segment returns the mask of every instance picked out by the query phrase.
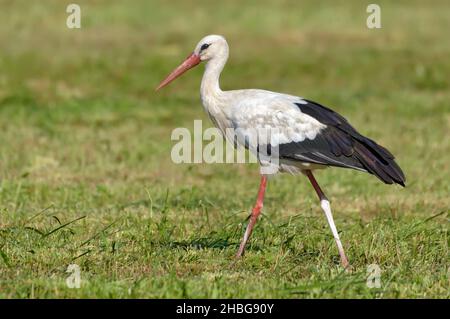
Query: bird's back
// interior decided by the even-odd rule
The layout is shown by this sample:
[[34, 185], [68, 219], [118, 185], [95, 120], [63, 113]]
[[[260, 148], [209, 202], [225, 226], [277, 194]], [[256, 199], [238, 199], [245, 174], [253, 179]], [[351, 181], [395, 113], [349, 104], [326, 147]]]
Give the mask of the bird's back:
[[248, 90], [224, 91], [222, 114], [227, 127], [233, 128], [238, 136], [238, 141], [246, 147], [258, 151], [260, 144], [254, 136], [261, 129], [270, 131], [270, 147], [277, 147], [277, 156], [286, 163], [307, 163], [320, 166], [332, 166], [356, 169], [366, 171], [376, 176], [384, 182], [389, 184], [396, 183], [404, 185], [405, 177], [401, 169], [396, 163], [392, 154], [385, 148], [359, 133], [345, 118], [329, 108], [309, 100], [295, 96], [263, 90], [250, 89]]

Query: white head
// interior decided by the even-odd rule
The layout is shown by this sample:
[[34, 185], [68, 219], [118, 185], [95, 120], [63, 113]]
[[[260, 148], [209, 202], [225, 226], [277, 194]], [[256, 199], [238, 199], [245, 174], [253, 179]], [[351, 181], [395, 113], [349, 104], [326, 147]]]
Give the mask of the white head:
[[201, 40], [196, 46], [192, 54], [190, 54], [186, 60], [167, 76], [158, 86], [155, 90], [158, 90], [167, 85], [181, 75], [198, 64], [203, 61], [217, 61], [219, 65], [223, 67], [228, 57], [228, 51], [229, 51], [227, 42], [223, 36], [217, 35], [208, 35]]
[[228, 57], [228, 46], [227, 42], [223, 36], [217, 35], [209, 35], [200, 40], [200, 41], [195, 48], [194, 53], [199, 56], [201, 61], [206, 61], [217, 58], [223, 57]]

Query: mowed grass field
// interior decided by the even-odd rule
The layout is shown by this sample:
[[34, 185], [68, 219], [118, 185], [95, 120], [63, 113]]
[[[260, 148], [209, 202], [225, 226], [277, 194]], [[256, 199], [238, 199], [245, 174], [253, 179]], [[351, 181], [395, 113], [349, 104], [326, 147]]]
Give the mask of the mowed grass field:
[[[66, 27], [66, 1], [0, 1], [0, 260], [0, 297], [5, 298], [409, 298], [449, 298], [449, 213], [450, 37], [449, 1], [380, 1], [382, 29], [369, 30], [366, 26], [368, 1], [219, 1], [76, 1], [81, 7], [82, 29], [71, 30]], [[233, 260], [260, 182], [257, 164], [173, 164], [170, 158], [172, 130], [177, 127], [192, 128], [196, 118], [211, 126], [201, 107], [199, 88], [203, 66], [193, 70], [157, 95], [153, 88], [190, 52], [201, 37], [214, 33], [224, 35], [230, 43], [230, 58], [221, 80], [222, 89], [260, 88], [300, 95], [327, 105], [347, 117], [358, 130], [392, 150], [407, 177], [407, 188], [384, 185], [372, 176], [351, 170], [333, 169], [317, 172], [317, 177], [331, 201], [336, 223], [353, 269], [347, 273], [342, 270], [333, 238], [315, 195], [306, 178], [282, 175], [270, 180], [263, 214], [255, 229], [244, 259]], [[381, 270], [381, 288], [370, 288], [366, 285], [368, 265], [377, 264]], [[72, 289], [65, 284], [70, 263], [80, 266], [81, 287]]]

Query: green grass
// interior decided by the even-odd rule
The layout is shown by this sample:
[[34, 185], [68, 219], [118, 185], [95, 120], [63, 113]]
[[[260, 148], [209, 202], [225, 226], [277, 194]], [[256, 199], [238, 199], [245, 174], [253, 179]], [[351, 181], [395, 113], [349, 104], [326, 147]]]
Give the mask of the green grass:
[[[64, 1], [1, 1], [0, 6], [0, 187], [0, 298], [152, 298], [177, 297], [378, 298], [449, 298], [449, 253], [448, 249], [450, 86], [449, 2], [382, 1], [382, 30], [370, 30], [365, 27], [367, 1], [300, 2], [282, 1], [173, 2], [159, 1], [76, 1], [82, 7], [82, 29], [67, 30]], [[352, 266], [350, 273], [341, 270], [335, 245], [312, 189], [305, 178], [283, 175], [269, 181], [265, 210], [255, 229], [245, 258], [235, 263], [234, 256], [259, 184], [257, 165], [174, 165], [170, 159], [170, 132], [177, 127], [192, 127], [194, 118], [208, 120], [201, 109], [198, 91], [202, 68], [194, 70], [157, 95], [153, 90], [161, 79], [189, 53], [200, 38], [209, 33], [225, 34], [231, 46], [231, 56], [222, 78], [223, 89], [255, 87], [301, 95], [328, 105], [347, 117], [357, 129], [388, 147], [397, 157], [408, 178], [406, 189], [384, 185], [372, 176], [348, 170], [330, 169], [316, 174], [332, 203], [336, 222]], [[66, 267], [74, 262], [81, 267], [81, 289], [68, 289]], [[381, 288], [366, 287], [367, 266], [375, 263], [381, 267]]]

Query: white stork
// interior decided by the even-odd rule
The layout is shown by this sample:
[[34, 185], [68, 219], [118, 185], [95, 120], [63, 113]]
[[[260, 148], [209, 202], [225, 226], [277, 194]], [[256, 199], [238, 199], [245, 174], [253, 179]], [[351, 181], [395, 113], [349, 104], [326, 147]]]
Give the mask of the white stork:
[[[307, 176], [318, 196], [339, 251], [342, 266], [346, 268], [349, 264], [333, 219], [329, 201], [318, 184], [312, 172], [315, 169], [325, 168], [330, 166], [355, 169], [373, 174], [386, 184], [396, 183], [405, 186], [405, 176], [389, 151], [372, 140], [358, 133], [345, 118], [327, 107], [300, 97], [258, 89], [222, 91], [219, 85], [219, 78], [229, 56], [229, 47], [224, 37], [217, 35], [210, 35], [203, 38], [197, 45], [193, 53], [164, 80], [160, 83], [156, 90], [167, 85], [183, 73], [202, 62], [206, 61], [205, 71], [201, 83], [201, 97], [204, 108], [214, 123], [226, 138], [230, 140], [228, 129], [237, 129], [244, 134], [252, 134], [250, 129], [266, 129], [276, 133], [269, 137], [269, 146], [277, 148], [277, 171], [293, 173], [302, 173]], [[260, 185], [255, 206], [252, 211], [248, 225], [236, 256], [241, 257], [262, 208], [268, 175], [262, 168]], [[253, 152], [258, 152], [261, 147], [266, 147], [268, 143], [261, 143], [259, 139], [246, 137], [237, 140]], [[236, 145], [236, 139], [229, 141]], [[268, 151], [269, 157], [273, 155]]]

